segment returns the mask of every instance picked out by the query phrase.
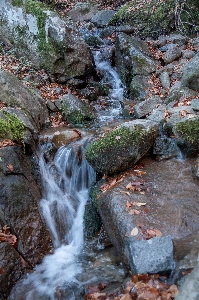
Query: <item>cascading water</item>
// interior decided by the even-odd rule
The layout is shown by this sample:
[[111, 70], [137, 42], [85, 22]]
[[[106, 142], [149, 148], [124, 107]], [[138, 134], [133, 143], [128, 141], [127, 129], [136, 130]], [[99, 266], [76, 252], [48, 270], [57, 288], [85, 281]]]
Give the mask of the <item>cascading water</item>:
[[[88, 189], [95, 181], [95, 172], [83, 158], [82, 151], [82, 146], [78, 144], [74, 144], [67, 147], [61, 147], [57, 152], [53, 162], [46, 163], [43, 153], [45, 149], [46, 145], [41, 146], [40, 163], [40, 168], [43, 186], [43, 198], [40, 203], [41, 212], [51, 233], [55, 249], [54, 253], [45, 257], [42, 263], [36, 267], [33, 273], [26, 275], [26, 278], [20, 280], [14, 288], [9, 298], [11, 300], [33, 300], [38, 299], [53, 300], [57, 299], [72, 300], [77, 300], [84, 299], [82, 293], [83, 287], [87, 286], [93, 282], [97, 283], [106, 278], [103, 267], [103, 261], [99, 268], [94, 266], [93, 260], [98, 256], [99, 261], [102, 254], [86, 253], [84, 245], [83, 220], [84, 214], [84, 208], [89, 196]], [[115, 267], [110, 266], [106, 276], [110, 278], [114, 282], [114, 272], [119, 274], [115, 276], [116, 281], [120, 275], [124, 279], [125, 273], [125, 269], [120, 265]], [[91, 250], [91, 244], [88, 249]], [[104, 264], [108, 264], [105, 260]]]
[[98, 115], [98, 119], [102, 122], [107, 121], [105, 122], [110, 121], [117, 117], [121, 114], [122, 110], [122, 107], [121, 102], [123, 98], [124, 87], [121, 81], [119, 76], [114, 67], [111, 66], [110, 60], [111, 48], [109, 47], [104, 48], [106, 49], [94, 50], [93, 49], [93, 54], [95, 62], [96, 68], [98, 70], [103, 74], [103, 78], [101, 81], [102, 84], [105, 84], [110, 87], [108, 98], [108, 103], [107, 101], [108, 106], [106, 110], [102, 111], [101, 112], [97, 106], [96, 105], [96, 110], [99, 111]]

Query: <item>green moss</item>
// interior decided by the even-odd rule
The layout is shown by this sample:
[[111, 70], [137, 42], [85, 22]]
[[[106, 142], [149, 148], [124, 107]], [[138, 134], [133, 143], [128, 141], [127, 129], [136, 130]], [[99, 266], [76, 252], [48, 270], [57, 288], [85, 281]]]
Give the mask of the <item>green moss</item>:
[[180, 20], [179, 28], [175, 28], [175, 2], [177, 1], [173, 0], [161, 1], [159, 0], [144, 4], [144, 6], [140, 7], [140, 0], [134, 0], [122, 6], [109, 22], [109, 25], [120, 24], [129, 24], [134, 27], [135, 31], [134, 35], [150, 36], [157, 37], [161, 34], [166, 34], [174, 30], [179, 30], [186, 34], [192, 33], [198, 31], [199, 18], [198, 1], [194, 0], [187, 0], [185, 5], [181, 7], [179, 20]]
[[178, 123], [176, 127], [176, 130], [179, 135], [186, 141], [191, 144], [193, 144], [199, 146], [199, 119], [194, 119], [196, 120], [187, 120], [183, 122]]
[[0, 139], [9, 138], [11, 138], [13, 141], [22, 142], [23, 135], [25, 128], [21, 120], [15, 116], [5, 111], [3, 111], [4, 119], [0, 118]]
[[15, 6], [19, 7], [23, 5], [23, 0], [12, 0], [12, 5]]
[[92, 46], [96, 47], [102, 45], [103, 42], [98, 37], [94, 36], [90, 36], [86, 38], [85, 39], [86, 43], [90, 46]]

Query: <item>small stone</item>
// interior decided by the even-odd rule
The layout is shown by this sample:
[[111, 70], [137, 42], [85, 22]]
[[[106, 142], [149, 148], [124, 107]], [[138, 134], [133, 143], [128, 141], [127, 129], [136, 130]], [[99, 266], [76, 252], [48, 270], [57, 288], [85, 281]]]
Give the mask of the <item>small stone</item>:
[[162, 87], [167, 89], [170, 88], [170, 78], [168, 73], [167, 72], [163, 72], [162, 74], [161, 72], [160, 79], [160, 80]]
[[177, 47], [172, 47], [171, 49], [167, 50], [163, 57], [164, 62], [167, 64], [168, 64], [179, 58], [180, 58], [182, 51], [179, 47], [175, 46]]
[[199, 99], [193, 99], [191, 105], [191, 107], [194, 109], [192, 110], [199, 111]]
[[190, 50], [182, 50], [182, 58], [186, 59], [190, 59], [194, 57], [196, 53], [194, 51]]

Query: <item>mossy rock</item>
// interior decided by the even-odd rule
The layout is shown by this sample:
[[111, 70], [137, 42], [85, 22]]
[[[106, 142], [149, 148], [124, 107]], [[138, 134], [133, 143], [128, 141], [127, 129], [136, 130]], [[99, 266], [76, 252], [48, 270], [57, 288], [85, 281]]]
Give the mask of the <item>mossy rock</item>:
[[134, 27], [134, 35], [149, 36], [157, 37], [162, 34], [164, 35], [170, 32], [175, 30], [179, 30], [185, 34], [196, 33], [199, 27], [199, 17], [198, 2], [195, 0], [186, 0], [186, 6], [177, 7], [177, 12], [179, 12], [179, 19], [177, 20], [179, 24], [178, 28], [176, 28], [175, 15], [176, 11], [175, 4], [176, 0], [169, 0], [163, 1], [159, 0], [144, 4], [140, 5], [140, 0], [135, 0], [129, 2], [120, 8], [110, 21], [108, 25], [123, 24], [128, 24]]
[[194, 118], [192, 119], [188, 119], [184, 121], [179, 122], [176, 126], [175, 131], [179, 137], [191, 146], [198, 149], [199, 151], [199, 118]]
[[133, 121], [127, 122], [118, 127], [99, 139], [89, 144], [86, 148], [85, 152], [85, 156], [90, 165], [98, 172], [102, 174], [111, 174], [122, 171], [134, 165], [149, 149], [152, 145], [156, 136], [157, 136], [158, 130], [157, 125], [153, 122], [145, 120], [137, 120]]
[[63, 96], [62, 100], [61, 109], [64, 119], [69, 123], [75, 125], [85, 125], [89, 123], [93, 122], [95, 117], [91, 107], [89, 104], [80, 100], [76, 97], [71, 94], [68, 94]]
[[89, 36], [85, 38], [86, 43], [90, 46], [97, 47], [102, 45], [103, 43], [103, 41], [98, 37], [91, 35], [93, 36]]
[[3, 110], [2, 113], [2, 117], [0, 114], [0, 140], [6, 139], [8, 138], [14, 141], [18, 142], [22, 142], [23, 136], [25, 129], [25, 127], [21, 120], [18, 117]]

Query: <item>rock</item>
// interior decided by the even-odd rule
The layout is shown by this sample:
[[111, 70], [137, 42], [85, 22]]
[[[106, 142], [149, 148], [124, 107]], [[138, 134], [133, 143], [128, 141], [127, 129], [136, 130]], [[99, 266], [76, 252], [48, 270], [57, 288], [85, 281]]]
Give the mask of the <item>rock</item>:
[[154, 238], [147, 240], [136, 240], [132, 238], [128, 240], [129, 253], [129, 257], [130, 267], [132, 271], [132, 274], [158, 273], [162, 271], [172, 270], [174, 265], [173, 254], [173, 247], [172, 240], [170, 236], [166, 236], [164, 237]]
[[157, 137], [153, 146], [153, 155], [155, 155], [156, 160], [160, 161], [160, 160], [164, 159], [168, 159], [179, 156], [180, 150], [178, 147], [176, 142], [175, 139], [170, 138], [166, 136], [160, 136], [158, 137]]
[[184, 70], [181, 82], [181, 86], [183, 87], [187, 87], [191, 89], [196, 91], [199, 90], [199, 53], [197, 53], [190, 61], [189, 63], [184, 66]]
[[75, 23], [68, 18], [61, 19], [58, 14], [50, 10], [48, 6], [38, 1], [26, 1], [23, 5], [23, 0], [18, 5], [14, 5], [12, 1], [8, 0], [2, 0], [0, 4], [0, 15], [2, 22], [0, 36], [6, 37], [17, 49], [19, 55], [25, 57], [32, 62], [35, 67], [40, 68], [44, 68], [49, 72], [57, 76], [64, 75], [68, 79], [72, 77], [84, 75], [88, 74], [93, 68], [93, 62], [90, 50], [81, 36]]
[[20, 254], [15, 250], [15, 248], [6, 242], [1, 242], [0, 245], [0, 271], [1, 269], [0, 276], [1, 285], [0, 288], [0, 299], [8, 299], [8, 296], [10, 291], [12, 287], [21, 276], [23, 273], [25, 269], [24, 265], [22, 263]]
[[198, 280], [199, 282], [199, 262], [198, 262], [195, 267], [193, 271], [189, 274], [187, 275], [184, 283], [180, 288], [179, 292], [175, 300], [195, 300], [199, 299]]
[[72, 20], [76, 22], [89, 21], [98, 10], [98, 9], [97, 5], [92, 5], [92, 3], [91, 2], [87, 2], [81, 3], [83, 2], [77, 2], [75, 5], [67, 14]]
[[99, 37], [92, 35], [88, 35], [90, 36], [85, 37], [85, 40], [88, 45], [94, 47], [98, 47], [102, 45], [103, 43], [102, 39], [99, 38]]
[[78, 98], [71, 94], [65, 94], [62, 99], [61, 108], [63, 115], [64, 119], [68, 121], [69, 123], [77, 125], [84, 125], [84, 124], [92, 122], [94, 119], [94, 115], [91, 106], [85, 102], [82, 101], [78, 99]]
[[[44, 224], [39, 211], [38, 202], [42, 198], [31, 173], [31, 165], [27, 156], [25, 156], [23, 150], [18, 146], [10, 146], [5, 148], [0, 149], [0, 155], [1, 159], [0, 164], [0, 205], [4, 213], [5, 219], [13, 234], [17, 236], [18, 242], [16, 249], [30, 265], [34, 267], [36, 264], [40, 263], [42, 259], [52, 248], [52, 244], [50, 236]], [[11, 168], [7, 168], [10, 164]]]
[[195, 55], [196, 54], [195, 51], [190, 50], [186, 49], [187, 50], [183, 50], [182, 53], [182, 58], [185, 59], [192, 59]]
[[158, 123], [156, 124], [161, 125], [164, 121], [165, 123], [165, 115], [166, 109], [166, 105], [160, 105], [160, 106], [152, 111], [152, 113], [146, 118], [152, 121]]
[[194, 111], [199, 111], [199, 99], [193, 99], [191, 103], [191, 106]]
[[188, 37], [186, 36], [184, 36], [180, 34], [171, 34], [168, 36], [166, 36], [167, 41], [172, 42], [170, 43], [175, 43], [181, 46], [185, 45], [188, 41]]
[[125, 25], [121, 25], [117, 26], [115, 30], [117, 31], [115, 32], [123, 32], [127, 34], [130, 34], [135, 32], [135, 28], [134, 27], [127, 24], [123, 24]]
[[162, 72], [164, 73], [161, 73], [160, 77], [160, 81], [163, 88], [169, 89], [170, 87], [170, 78], [168, 73], [166, 72]]
[[158, 127], [154, 122], [147, 120], [136, 120], [124, 123], [104, 136], [99, 139], [95, 141], [90, 143], [86, 148], [85, 152], [85, 156], [90, 165], [98, 172], [102, 174], [111, 174], [125, 170], [130, 167], [134, 164], [149, 150], [153, 143], [158, 131]]
[[194, 168], [194, 173], [195, 177], [199, 179], [199, 158], [197, 158]]
[[110, 20], [114, 15], [116, 11], [114, 10], [100, 10], [102, 11], [98, 11], [92, 18], [91, 21], [95, 26], [100, 27], [105, 27], [108, 23]]
[[60, 131], [55, 132], [52, 138], [52, 143], [54, 143], [56, 147], [57, 148], [58, 148], [62, 146], [68, 145], [70, 143], [74, 140], [80, 138], [80, 136], [76, 131], [67, 129], [69, 130], [64, 130], [60, 132]]
[[[146, 272], [157, 272], [165, 270], [173, 269], [173, 250], [176, 257], [183, 257], [189, 252], [181, 241], [186, 239], [194, 232], [199, 229], [199, 209], [198, 204], [199, 182], [193, 178], [192, 171], [194, 160], [186, 160], [182, 161], [174, 159], [156, 162], [148, 157], [145, 157], [139, 162], [144, 164], [143, 168], [139, 171], [146, 172], [142, 177], [137, 176], [135, 171], [123, 174], [122, 180], [103, 192], [98, 191], [97, 201], [97, 205], [102, 221], [110, 239], [125, 263], [131, 266], [131, 270], [132, 274]], [[158, 230], [162, 233], [162, 236], [147, 240], [145, 235], [149, 227]], [[134, 182], [144, 183], [139, 185], [140, 191], [133, 191], [126, 189], [127, 185]], [[128, 203], [135, 203], [147, 203], [141, 207], [133, 205], [128, 209]], [[133, 214], [132, 209], [137, 209], [138, 214]], [[190, 242], [195, 240], [195, 236], [192, 236]], [[137, 228], [134, 235], [132, 229]], [[109, 179], [109, 183], [113, 179], [117, 176]], [[171, 239], [175, 245], [173, 249]], [[159, 261], [159, 266], [157, 260], [162, 257]], [[128, 195], [124, 192], [129, 191]]]
[[177, 122], [176, 126], [173, 127], [173, 131], [177, 139], [178, 139], [184, 143], [188, 144], [190, 148], [191, 148], [197, 152], [198, 152], [199, 148], [199, 116], [195, 115], [196, 116], [192, 115], [193, 117], [194, 118], [189, 118], [189, 116], [183, 118], [178, 122]]
[[171, 90], [168, 96], [165, 101], [167, 104], [174, 101], [176, 102], [180, 100], [181, 97], [189, 98], [190, 97], [196, 97], [197, 95], [198, 94], [194, 91], [186, 87], [179, 87], [181, 88], [176, 88]]
[[147, 76], [156, 70], [156, 62], [151, 58], [149, 53], [147, 44], [142, 41], [138, 38], [128, 36], [124, 33], [119, 33], [116, 37], [116, 48], [115, 52], [116, 58], [116, 64], [121, 80], [129, 89], [132, 78], [136, 75], [143, 75]]
[[134, 108], [134, 113], [136, 118], [140, 118], [145, 116], [153, 111], [153, 109], [155, 109], [157, 104], [161, 104], [162, 101], [160, 97], [156, 96], [152, 96], [154, 97], [149, 98], [142, 102], [135, 105]]
[[177, 45], [172, 43], [168, 43], [170, 44], [166, 44], [161, 47], [160, 46], [160, 51], [165, 52], [171, 49], [172, 48], [177, 47]]
[[53, 102], [49, 99], [45, 100], [47, 101], [47, 104], [46, 104], [49, 110], [53, 112], [58, 112], [58, 109]]
[[38, 132], [44, 125], [45, 121], [48, 117], [48, 111], [45, 102], [35, 91], [24, 86], [20, 80], [15, 76], [9, 72], [4, 71], [0, 69], [0, 101], [4, 102], [8, 106], [17, 109], [21, 109], [29, 120], [33, 128]]
[[133, 100], [145, 100], [147, 97], [148, 96], [147, 89], [151, 87], [153, 85], [149, 83], [150, 77], [151, 76], [143, 76], [137, 75], [135, 76], [134, 76], [130, 84], [130, 96], [132, 99]]
[[173, 47], [171, 48], [165, 52], [165, 53], [163, 57], [164, 62], [167, 64], [171, 63], [172, 62], [180, 57], [181, 57], [182, 51], [179, 47]]

